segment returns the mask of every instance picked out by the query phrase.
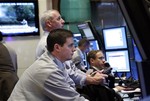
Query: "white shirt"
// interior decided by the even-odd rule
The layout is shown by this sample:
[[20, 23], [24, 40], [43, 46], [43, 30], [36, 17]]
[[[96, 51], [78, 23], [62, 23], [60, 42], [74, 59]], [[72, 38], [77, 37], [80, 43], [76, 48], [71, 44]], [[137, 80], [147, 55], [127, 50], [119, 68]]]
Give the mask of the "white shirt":
[[44, 34], [42, 38], [40, 40], [37, 46], [36, 51], [36, 59], [38, 59], [46, 50], [46, 42], [49, 32], [44, 32]]
[[73, 55], [72, 58], [73, 63], [75, 63], [75, 64], [79, 62], [81, 63], [78, 65], [76, 65], [78, 69], [84, 70], [85, 69], [84, 60], [83, 62], [84, 58], [84, 54], [77, 46], [76, 50]]

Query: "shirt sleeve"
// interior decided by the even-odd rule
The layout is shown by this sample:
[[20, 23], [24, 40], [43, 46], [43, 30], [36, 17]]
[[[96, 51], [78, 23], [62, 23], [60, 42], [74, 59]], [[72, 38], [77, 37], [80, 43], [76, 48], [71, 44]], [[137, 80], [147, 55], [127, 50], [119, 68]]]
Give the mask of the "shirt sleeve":
[[66, 65], [67, 71], [71, 79], [73, 79], [73, 80], [77, 86], [84, 86], [85, 84], [86, 78], [86, 74], [76, 67], [75, 68], [75, 64], [74, 66], [71, 62], [69, 63], [70, 62], [66, 63]]

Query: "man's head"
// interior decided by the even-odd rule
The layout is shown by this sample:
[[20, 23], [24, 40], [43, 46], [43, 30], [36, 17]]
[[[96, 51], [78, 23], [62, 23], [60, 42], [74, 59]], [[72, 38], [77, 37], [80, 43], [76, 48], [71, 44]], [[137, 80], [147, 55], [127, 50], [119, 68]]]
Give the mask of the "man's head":
[[92, 66], [96, 67], [101, 70], [102, 69], [106, 66], [103, 65], [105, 64], [105, 60], [103, 52], [99, 50], [93, 50], [89, 52], [87, 56], [87, 60], [91, 67]]
[[0, 32], [0, 41], [4, 40], [3, 39], [3, 36], [1, 30]]
[[56, 10], [47, 10], [49, 11], [45, 11], [42, 16], [41, 19], [41, 25], [44, 31], [48, 31], [49, 32], [55, 29], [59, 28], [63, 28], [65, 22], [61, 17], [60, 13]]
[[90, 44], [89, 40], [88, 40], [85, 38], [84, 38], [80, 40], [78, 44], [79, 49], [83, 52], [88, 52], [89, 50]]
[[56, 57], [61, 61], [63, 62], [67, 60], [70, 60], [72, 57], [73, 53], [75, 50], [73, 38], [73, 33], [71, 31], [63, 29], [56, 29], [50, 32], [52, 33], [48, 35], [47, 40], [47, 48], [50, 53]]

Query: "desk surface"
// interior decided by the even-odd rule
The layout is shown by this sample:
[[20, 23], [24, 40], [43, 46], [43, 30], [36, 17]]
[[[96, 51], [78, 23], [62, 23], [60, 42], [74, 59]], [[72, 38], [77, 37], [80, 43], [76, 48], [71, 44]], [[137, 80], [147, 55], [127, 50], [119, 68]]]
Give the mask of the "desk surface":
[[136, 90], [121, 90], [121, 93], [124, 94], [136, 93], [140, 93], [141, 91], [141, 89], [139, 88], [134, 89]]

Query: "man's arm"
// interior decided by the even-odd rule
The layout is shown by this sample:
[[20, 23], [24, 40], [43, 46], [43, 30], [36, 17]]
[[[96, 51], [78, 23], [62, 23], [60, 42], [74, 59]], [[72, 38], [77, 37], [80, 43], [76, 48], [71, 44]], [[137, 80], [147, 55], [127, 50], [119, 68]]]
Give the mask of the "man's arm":
[[96, 85], [105, 83], [105, 78], [108, 77], [106, 74], [101, 74], [103, 73], [95, 72], [97, 73], [93, 76], [89, 75], [87, 75], [85, 83], [88, 84], [95, 84]]
[[71, 61], [67, 61], [66, 64], [67, 70], [69, 75], [77, 85], [83, 86], [87, 84], [97, 84], [95, 85], [100, 84], [101, 84], [105, 81], [105, 77], [108, 77], [106, 76], [108, 75], [97, 72], [93, 77], [89, 75], [87, 75], [87, 74], [83, 72], [74, 65], [73, 64]]

